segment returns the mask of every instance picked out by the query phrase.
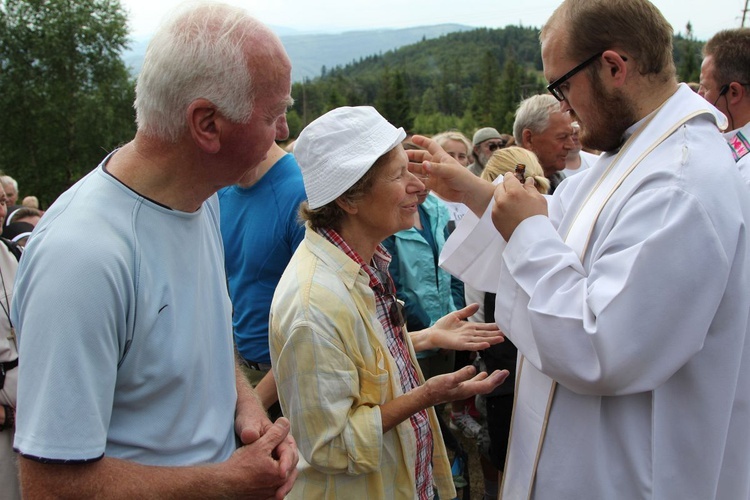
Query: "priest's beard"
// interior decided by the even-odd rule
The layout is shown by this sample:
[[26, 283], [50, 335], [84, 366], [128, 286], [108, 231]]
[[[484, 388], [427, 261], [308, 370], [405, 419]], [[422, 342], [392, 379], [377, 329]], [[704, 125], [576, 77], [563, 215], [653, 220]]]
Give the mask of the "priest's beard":
[[602, 151], [615, 151], [622, 145], [624, 132], [637, 121], [635, 108], [629, 99], [618, 90], [607, 93], [598, 74], [594, 72], [591, 77], [591, 87], [592, 91], [591, 102], [596, 104], [591, 113], [584, 122], [571, 111], [571, 119], [578, 121], [580, 126], [580, 143], [587, 148]]

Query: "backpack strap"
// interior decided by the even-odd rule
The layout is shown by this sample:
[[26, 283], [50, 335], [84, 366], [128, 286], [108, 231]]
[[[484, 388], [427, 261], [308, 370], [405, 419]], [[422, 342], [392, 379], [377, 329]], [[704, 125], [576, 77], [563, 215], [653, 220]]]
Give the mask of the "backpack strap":
[[23, 247], [12, 241], [6, 238], [0, 237], [0, 240], [8, 249], [15, 257], [19, 262], [23, 252]]

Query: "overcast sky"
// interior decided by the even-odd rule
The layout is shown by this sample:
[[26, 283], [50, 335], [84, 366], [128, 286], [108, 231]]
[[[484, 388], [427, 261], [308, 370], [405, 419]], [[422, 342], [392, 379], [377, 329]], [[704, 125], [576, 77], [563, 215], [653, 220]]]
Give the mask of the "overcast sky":
[[[229, 3], [242, 6], [266, 24], [290, 28], [306, 32], [337, 32], [363, 29], [398, 28], [449, 23], [455, 23], [478, 27], [499, 28], [510, 24], [540, 27], [560, 2], [556, 0], [523, 0], [517, 1], [497, 0], [370, 0], [366, 2], [359, 0], [224, 0]], [[690, 21], [697, 39], [705, 40], [720, 29], [740, 27], [745, 0], [653, 0], [676, 31], [684, 33], [686, 24]], [[149, 38], [166, 12], [182, 2], [180, 0], [120, 0], [129, 14], [131, 34], [137, 39]], [[750, 14], [744, 24], [750, 27]]]

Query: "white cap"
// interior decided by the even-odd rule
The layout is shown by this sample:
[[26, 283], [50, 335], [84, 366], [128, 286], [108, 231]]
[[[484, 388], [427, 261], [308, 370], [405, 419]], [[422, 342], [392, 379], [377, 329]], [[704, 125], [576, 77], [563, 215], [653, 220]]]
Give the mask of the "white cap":
[[301, 132], [294, 146], [294, 155], [301, 169], [309, 207], [313, 209], [319, 208], [331, 202], [347, 191], [370, 169], [377, 159], [398, 145], [407, 136], [402, 128], [395, 128], [372, 107], [368, 106], [343, 107], [332, 110], [313, 121]]

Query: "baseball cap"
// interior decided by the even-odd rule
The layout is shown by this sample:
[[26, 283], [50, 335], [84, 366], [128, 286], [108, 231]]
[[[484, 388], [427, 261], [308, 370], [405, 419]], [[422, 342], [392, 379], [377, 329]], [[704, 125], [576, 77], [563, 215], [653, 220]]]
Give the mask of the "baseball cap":
[[472, 142], [474, 146], [475, 146], [487, 140], [492, 139], [502, 139], [502, 137], [498, 131], [494, 128], [490, 127], [486, 127], [478, 130], [474, 134]]

